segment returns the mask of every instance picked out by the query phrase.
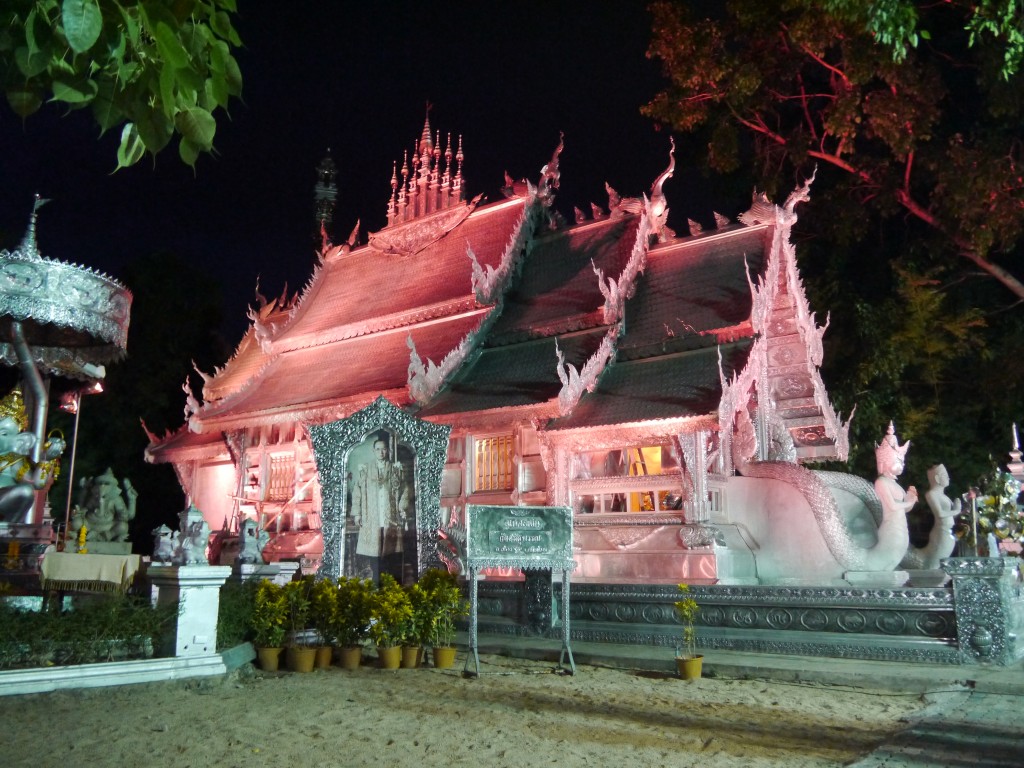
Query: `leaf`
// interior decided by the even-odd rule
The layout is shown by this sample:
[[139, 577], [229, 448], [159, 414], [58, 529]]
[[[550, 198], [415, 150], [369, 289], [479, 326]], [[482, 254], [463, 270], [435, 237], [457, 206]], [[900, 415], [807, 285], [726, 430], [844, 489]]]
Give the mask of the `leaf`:
[[172, 118], [176, 108], [174, 93], [175, 79], [175, 69], [170, 66], [163, 66], [160, 70], [159, 80], [160, 98], [162, 109], [167, 118]]
[[199, 107], [195, 106], [180, 111], [175, 115], [174, 122], [175, 127], [184, 138], [204, 151], [209, 151], [212, 147], [216, 126], [215, 120], [209, 112]]
[[119, 4], [117, 5], [121, 14], [123, 25], [123, 32], [130, 43], [132, 48], [138, 48], [140, 45], [140, 31], [137, 13], [132, 9], [126, 8]]
[[17, 85], [7, 89], [6, 94], [7, 100], [14, 112], [19, 116], [24, 118], [36, 112], [40, 107], [43, 101], [42, 94], [35, 89], [28, 85]]
[[127, 122], [122, 131], [121, 140], [117, 152], [118, 165], [117, 169], [128, 167], [138, 162], [143, 156], [145, 152], [145, 147], [139, 135], [136, 125], [131, 122]]
[[204, 85], [204, 91], [207, 98], [211, 103], [211, 109], [215, 107], [227, 107], [228, 100], [229, 96], [226, 81], [219, 77], [214, 76], [207, 79]]
[[62, 7], [62, 20], [67, 41], [75, 53], [82, 53], [89, 50], [96, 42], [101, 32], [103, 24], [102, 14], [98, 4], [97, 0], [64, 0]]
[[156, 24], [155, 37], [160, 55], [166, 64], [179, 69], [188, 67], [190, 63], [189, 55], [172, 29], [165, 22], [161, 21]]
[[140, 138], [145, 146], [146, 150], [154, 155], [166, 147], [173, 135], [173, 125], [170, 119], [164, 115], [161, 111], [153, 109], [148, 111], [137, 120], [136, 125]]
[[228, 92], [233, 96], [240, 96], [242, 89], [242, 75], [237, 63], [233, 56], [228, 56], [225, 62], [225, 77], [228, 87]]
[[193, 168], [200, 152], [200, 149], [187, 139], [183, 137], [179, 142], [179, 155], [183, 162]]
[[69, 78], [55, 78], [52, 83], [53, 101], [61, 101], [73, 105], [84, 105], [93, 100], [98, 92], [98, 84], [83, 74], [79, 77]]
[[29, 48], [22, 46], [15, 50], [15, 62], [20, 72], [26, 78], [30, 78], [45, 72], [50, 62], [50, 58], [48, 54], [43, 52], [30, 53]]
[[101, 131], [101, 135], [124, 119], [124, 114], [114, 102], [114, 82], [108, 79], [101, 81], [98, 85], [98, 92], [91, 105], [92, 113]]

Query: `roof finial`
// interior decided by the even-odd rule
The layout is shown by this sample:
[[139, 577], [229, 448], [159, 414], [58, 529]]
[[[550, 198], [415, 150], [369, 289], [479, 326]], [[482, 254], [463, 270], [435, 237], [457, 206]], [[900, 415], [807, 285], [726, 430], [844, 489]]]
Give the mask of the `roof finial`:
[[389, 202], [387, 210], [387, 216], [389, 225], [395, 222], [397, 199], [397, 189], [398, 185], [397, 174], [397, 162], [393, 162], [393, 173], [390, 181], [392, 189], [392, 193]]
[[426, 113], [424, 125], [420, 141], [420, 152], [425, 154], [432, 152], [433, 144], [431, 133], [431, 127], [429, 118], [429, 114], [432, 108], [432, 104], [428, 100], [426, 103]]
[[23, 257], [35, 260], [42, 258], [37, 246], [36, 237], [36, 225], [38, 210], [51, 200], [42, 198], [37, 192], [34, 196], [33, 207], [28, 226], [24, 236], [17, 250]]

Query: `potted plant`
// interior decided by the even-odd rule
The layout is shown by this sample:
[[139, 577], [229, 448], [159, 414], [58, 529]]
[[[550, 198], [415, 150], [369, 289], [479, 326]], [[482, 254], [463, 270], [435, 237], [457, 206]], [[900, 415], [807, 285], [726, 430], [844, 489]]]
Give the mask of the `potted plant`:
[[316, 646], [311, 644], [307, 631], [310, 608], [310, 593], [313, 577], [307, 576], [289, 582], [283, 589], [289, 635], [286, 647], [286, 660], [289, 670], [299, 672], [311, 672], [315, 662]]
[[249, 621], [261, 668], [267, 671], [277, 671], [280, 653], [285, 633], [286, 609], [282, 587], [267, 579], [261, 579], [255, 591], [253, 608]]
[[371, 580], [352, 577], [340, 577], [337, 584], [336, 607], [330, 633], [339, 649], [339, 662], [344, 669], [356, 669], [360, 664], [363, 646], [368, 638], [372, 614], [372, 598], [374, 589]]
[[411, 608], [411, 616], [404, 633], [405, 637], [402, 654], [402, 660], [401, 667], [406, 668], [417, 668], [422, 661], [423, 646], [428, 643], [434, 620], [432, 607], [429, 594], [420, 583], [416, 582], [406, 588]]
[[430, 618], [427, 631], [426, 642], [431, 646], [434, 668], [449, 668], [454, 664], [455, 650], [453, 646], [456, 629], [455, 620], [469, 613], [469, 605], [458, 585], [456, 577], [448, 571], [434, 568], [426, 571], [419, 583], [426, 595]]
[[693, 623], [699, 611], [699, 606], [690, 593], [689, 585], [682, 583], [678, 585], [678, 591], [683, 595], [682, 599], [674, 603], [675, 610], [683, 629], [683, 648], [677, 648], [677, 667], [681, 676], [687, 680], [697, 679], [701, 677], [703, 655], [696, 654], [696, 635]]
[[371, 617], [370, 636], [377, 647], [381, 667], [388, 669], [395, 669], [399, 667], [401, 658], [401, 646], [409, 629], [412, 617], [412, 607], [407, 593], [390, 574], [383, 573], [380, 577], [379, 585], [373, 594], [371, 602]]
[[332, 648], [332, 629], [337, 609], [337, 603], [338, 591], [335, 582], [326, 578], [322, 578], [315, 581], [309, 591], [310, 611], [310, 622], [315, 629], [318, 637], [315, 667], [321, 669], [328, 668], [331, 662]]

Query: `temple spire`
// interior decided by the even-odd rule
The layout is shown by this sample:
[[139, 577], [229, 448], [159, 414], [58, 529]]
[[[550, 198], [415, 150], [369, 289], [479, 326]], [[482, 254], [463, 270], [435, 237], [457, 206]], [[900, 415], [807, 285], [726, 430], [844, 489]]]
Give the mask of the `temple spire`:
[[442, 151], [442, 131], [432, 129], [430, 121], [431, 106], [428, 101], [422, 132], [414, 142], [411, 156], [407, 151], [404, 155], [399, 183], [397, 164], [393, 168], [391, 181], [392, 192], [388, 207], [388, 226], [392, 226], [449, 208], [464, 201], [462, 167], [464, 159], [461, 135], [459, 139], [458, 151], [453, 156], [452, 133], [447, 133], [446, 145]]
[[331, 156], [330, 148], [328, 148], [325, 156], [316, 168], [317, 180], [314, 190], [315, 212], [314, 241], [319, 244], [322, 232], [329, 232], [333, 217], [334, 208], [337, 195], [337, 187], [335, 182], [336, 166]]

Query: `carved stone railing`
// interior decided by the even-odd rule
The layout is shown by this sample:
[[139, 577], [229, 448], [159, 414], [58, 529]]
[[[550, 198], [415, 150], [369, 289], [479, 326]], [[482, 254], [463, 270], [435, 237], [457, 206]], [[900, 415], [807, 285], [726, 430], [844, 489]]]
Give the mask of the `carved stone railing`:
[[1024, 603], [1019, 575], [1019, 561], [1015, 558], [949, 558], [942, 561], [941, 566], [952, 578], [956, 610], [957, 636], [964, 662], [986, 662], [1004, 665], [1011, 664], [1024, 656], [1024, 644], [1017, 634], [1024, 629]]

